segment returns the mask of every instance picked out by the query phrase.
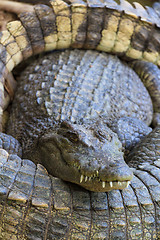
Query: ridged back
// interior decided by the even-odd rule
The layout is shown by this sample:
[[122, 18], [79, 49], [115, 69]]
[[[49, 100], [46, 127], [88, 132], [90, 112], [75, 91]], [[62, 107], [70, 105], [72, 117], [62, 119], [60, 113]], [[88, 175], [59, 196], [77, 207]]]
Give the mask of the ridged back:
[[152, 118], [152, 105], [150, 97], [147, 91], [141, 81], [132, 69], [130, 69], [127, 65], [120, 62], [117, 57], [93, 51], [87, 51], [77, 50], [71, 51], [67, 50], [63, 52], [56, 52], [52, 55], [46, 57], [30, 66], [22, 73], [12, 110], [11, 119], [9, 125], [12, 135], [16, 136], [20, 131], [24, 135], [23, 127], [26, 133], [28, 130], [30, 134], [34, 135], [35, 130], [39, 135], [46, 128], [54, 127], [54, 124], [66, 120], [73, 122], [84, 122], [88, 119], [103, 117], [108, 121], [124, 116], [129, 116], [138, 118], [150, 125]]
[[[36, 88], [36, 84], [35, 86], [38, 105], [46, 109], [49, 116], [57, 121], [64, 120], [69, 120], [73, 122], [90, 118], [97, 118], [102, 115], [108, 118], [117, 118], [125, 115], [139, 118], [145, 121], [149, 124], [152, 116], [152, 107], [149, 95], [141, 82], [132, 69], [131, 69], [125, 64], [121, 64], [117, 57], [107, 55], [107, 54], [90, 51], [82, 51], [77, 50], [73, 51], [68, 51], [62, 52], [59, 56], [58, 62], [54, 64], [51, 59], [47, 64], [49, 71], [43, 73], [44, 62], [40, 63], [37, 73], [41, 73], [41, 84], [40, 88]], [[65, 57], [65, 53], [68, 57], [67, 62], [61, 59]], [[47, 81], [43, 81], [46, 75], [48, 75]]]

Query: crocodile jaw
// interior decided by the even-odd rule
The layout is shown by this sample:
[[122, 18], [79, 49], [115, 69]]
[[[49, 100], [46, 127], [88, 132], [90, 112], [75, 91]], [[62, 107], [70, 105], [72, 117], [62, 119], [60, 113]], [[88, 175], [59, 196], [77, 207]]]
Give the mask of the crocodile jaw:
[[79, 185], [88, 190], [96, 192], [105, 192], [117, 189], [123, 189], [127, 187], [128, 187], [133, 176], [133, 174], [131, 170], [128, 166], [128, 165], [123, 162], [121, 167], [112, 169], [112, 171], [109, 169], [106, 170], [105, 174], [102, 173], [97, 171], [97, 176], [94, 170], [94, 172], [89, 172], [88, 176], [83, 174], [84, 171], [81, 171], [80, 167], [78, 168], [75, 166], [68, 165], [64, 160], [59, 151], [57, 149], [57, 154], [53, 153], [52, 153], [48, 155], [48, 147], [47, 149], [45, 145], [38, 150], [40, 150], [40, 154], [42, 157], [42, 164], [44, 165], [51, 175], [60, 178], [65, 181], [71, 182]]

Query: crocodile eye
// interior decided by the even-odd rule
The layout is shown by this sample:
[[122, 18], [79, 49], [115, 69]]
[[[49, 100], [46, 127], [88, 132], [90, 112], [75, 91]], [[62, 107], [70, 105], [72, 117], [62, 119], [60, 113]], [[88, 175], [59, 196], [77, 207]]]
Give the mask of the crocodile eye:
[[69, 131], [66, 132], [62, 135], [67, 138], [67, 139], [73, 143], [75, 143], [79, 141], [79, 138], [77, 134], [73, 132]]
[[94, 132], [95, 135], [99, 140], [100, 141], [104, 142], [105, 138], [105, 136], [101, 130], [98, 130]]
[[107, 141], [111, 142], [112, 138], [113, 137], [109, 134], [100, 130], [96, 130], [98, 131], [95, 131], [95, 135], [99, 140], [99, 141], [103, 142], [107, 140]]
[[61, 124], [59, 132], [61, 133], [59, 134], [61, 134], [70, 141], [70, 142], [75, 143], [79, 141], [79, 134], [77, 130], [76, 132], [75, 125], [70, 123], [66, 121], [63, 121]]

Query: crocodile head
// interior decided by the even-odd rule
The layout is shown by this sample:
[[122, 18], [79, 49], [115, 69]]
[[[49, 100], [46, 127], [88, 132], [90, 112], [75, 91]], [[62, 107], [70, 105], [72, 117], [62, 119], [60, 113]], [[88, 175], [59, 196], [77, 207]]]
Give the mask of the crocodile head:
[[44, 134], [38, 142], [38, 151], [42, 164], [46, 167], [50, 174], [62, 179], [68, 181], [78, 184], [91, 191], [103, 192], [115, 189], [121, 189], [126, 188], [132, 178], [132, 172], [125, 162], [123, 158], [122, 146], [116, 134], [110, 130], [107, 126], [101, 123], [98, 124], [82, 125], [63, 122], [56, 132], [55, 131]]

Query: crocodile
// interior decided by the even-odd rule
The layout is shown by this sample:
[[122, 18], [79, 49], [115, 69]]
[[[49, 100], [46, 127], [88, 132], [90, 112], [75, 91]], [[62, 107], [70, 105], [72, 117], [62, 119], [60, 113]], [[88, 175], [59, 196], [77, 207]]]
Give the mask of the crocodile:
[[[12, 135], [21, 143], [23, 151], [23, 157], [39, 163], [45, 166], [49, 173], [64, 180], [73, 182], [82, 186], [91, 191], [106, 191], [116, 189], [122, 189], [127, 186], [132, 177], [132, 173], [124, 161], [122, 147], [117, 135], [111, 130], [113, 126], [118, 128], [124, 146], [131, 149], [133, 141], [137, 142], [139, 137], [139, 132], [148, 134], [150, 130], [145, 124], [150, 125], [152, 120], [153, 112], [152, 102], [148, 93], [138, 76], [125, 64], [120, 62], [117, 57], [89, 50], [67, 50], [42, 57], [33, 64], [31, 64], [21, 74], [13, 103], [7, 130], [7, 134]], [[122, 122], [123, 128], [120, 128], [120, 120]], [[159, 75], [158, 68], [156, 74]], [[127, 136], [131, 136], [131, 140]], [[157, 81], [158, 86], [160, 81]]]
[[[69, 207], [65, 208], [63, 204], [64, 203], [60, 195], [58, 198], [56, 203], [55, 192], [51, 191], [55, 188], [53, 186], [50, 188], [50, 192], [49, 199], [52, 201], [54, 197], [55, 208], [61, 198], [63, 207], [57, 208], [58, 212], [54, 213], [55, 218], [54, 219], [56, 223], [53, 224], [53, 227], [50, 225], [53, 218], [50, 214], [53, 210], [51, 204], [47, 205], [47, 212], [45, 212], [45, 217], [39, 216], [33, 215], [29, 215], [29, 210], [32, 204], [33, 210], [39, 211], [41, 209], [44, 214], [43, 208], [38, 208], [39, 206], [43, 207], [43, 203], [41, 206], [40, 202], [35, 204], [31, 203], [31, 198], [34, 183], [30, 189], [31, 190], [29, 196], [30, 198], [23, 200], [27, 204], [23, 213], [21, 211], [23, 218], [18, 220], [18, 224], [14, 225], [15, 218], [13, 219], [11, 215], [12, 221], [11, 225], [7, 225], [9, 221], [5, 219], [6, 209], [10, 198], [14, 206], [18, 209], [17, 202], [22, 200], [22, 196], [23, 195], [19, 196], [16, 190], [13, 195], [9, 193], [11, 192], [6, 193], [2, 186], [2, 196], [7, 194], [7, 199], [4, 204], [2, 208], [3, 208], [2, 219], [2, 237], [3, 239], [11, 237], [16, 238], [17, 236], [21, 239], [25, 238], [30, 239], [36, 239], [37, 235], [40, 239], [44, 238], [45, 239], [49, 238], [50, 239], [63, 239], [67, 238], [72, 239], [108, 239], [113, 239], [117, 238], [122, 239], [159, 239], [159, 214], [158, 210], [159, 202], [159, 196], [158, 192], [159, 186], [159, 161], [155, 161], [154, 163], [147, 165], [141, 166], [141, 170], [135, 170], [136, 174], [136, 184], [134, 181], [135, 177], [134, 175], [133, 184], [131, 182], [131, 187], [128, 188], [133, 190], [129, 193], [130, 197], [126, 200], [124, 196], [129, 196], [121, 193], [129, 190], [117, 191], [112, 191], [108, 193], [93, 193], [86, 191], [82, 190], [82, 191], [71, 184], [67, 185], [60, 180], [50, 176], [49, 178], [55, 179], [55, 184], [52, 184], [57, 187], [57, 184], [60, 183], [64, 193], [64, 186], [68, 186], [71, 191], [70, 194], [72, 200], [76, 205], [71, 204], [70, 212], [66, 212], [69, 210]], [[15, 66], [25, 58], [27, 58], [32, 55], [46, 50], [46, 51], [50, 50], [54, 48], [66, 48], [70, 47], [77, 48], [88, 48], [97, 49], [97, 44], [93, 44], [94, 40], [89, 43], [89, 38], [83, 42], [77, 40], [77, 42], [74, 46], [73, 42], [68, 46], [61, 44], [65, 42], [63, 37], [66, 33], [66, 35], [68, 40], [68, 34], [70, 32], [65, 30], [65, 34], [63, 34], [64, 29], [60, 25], [59, 19], [65, 20], [69, 19], [70, 14], [64, 11], [62, 15], [57, 14], [54, 20], [56, 19], [56, 31], [50, 35], [43, 30], [43, 37], [39, 39], [45, 40], [41, 46], [41, 40], [39, 41], [34, 31], [34, 27], [36, 24], [35, 18], [35, 14], [30, 14], [33, 18], [34, 19], [32, 23], [33, 28], [31, 30], [30, 26], [26, 27], [28, 26], [24, 23], [31, 21], [26, 21], [23, 19], [27, 16], [22, 14], [22, 18], [23, 20], [11, 23], [8, 27], [8, 31], [2, 32], [0, 41], [1, 43], [2, 54], [1, 55], [1, 77], [2, 83], [1, 87], [2, 93], [1, 95], [3, 100], [3, 93], [4, 77], [6, 77], [7, 73], [11, 71]], [[112, 12], [114, 17], [120, 19], [128, 19], [132, 22], [136, 22], [135, 27], [134, 25], [133, 33], [137, 33], [136, 30], [136, 25], [138, 28], [138, 25], [146, 30], [145, 33], [149, 33], [151, 34], [144, 37], [142, 41], [138, 42], [141, 46], [145, 41], [145, 50], [144, 47], [138, 50], [140, 51], [129, 51], [124, 50], [124, 52], [114, 48], [114, 46], [109, 49], [98, 49], [99, 50], [112, 52], [117, 54], [121, 56], [126, 56], [130, 58], [143, 59], [153, 62], [159, 65], [158, 61], [158, 57], [157, 44], [153, 44], [156, 49], [155, 53], [154, 51], [149, 52], [145, 51], [147, 49], [149, 41], [148, 39], [154, 38], [154, 43], [158, 41], [158, 27], [159, 29], [158, 23], [149, 16], [148, 12], [153, 13], [155, 19], [157, 19], [157, 15], [150, 7], [145, 11], [143, 8], [142, 15], [146, 13], [145, 18], [137, 16], [137, 10], [133, 8], [129, 7], [129, 11], [123, 11], [123, 4], [119, 7], [116, 8], [117, 4], [112, 5], [113, 1], [110, 8], [106, 7], [107, 11]], [[95, 7], [101, 8], [101, 6], [93, 5], [88, 4], [84, 6], [81, 5], [82, 9], [79, 9], [79, 3], [77, 7], [76, 5], [76, 10], [83, 10], [87, 8], [86, 14], [83, 12], [74, 12], [75, 16], [79, 14], [79, 18], [83, 16], [84, 18], [87, 13], [87, 20], [89, 19], [89, 15]], [[27, 232], [24, 225], [24, 219], [26, 220], [28, 216], [34, 217], [32, 216], [36, 216], [31, 227], [29, 223], [27, 226], [28, 230]], [[119, 32], [121, 20], [119, 20], [118, 25], [117, 31], [115, 32], [114, 45], [118, 45], [120, 39], [117, 37]], [[40, 29], [44, 29], [46, 25], [45, 17], [45, 13], [43, 12], [44, 16], [37, 19], [45, 19], [39, 25]], [[140, 175], [146, 171], [147, 176], [149, 172], [150, 174], [150, 183], [146, 182], [145, 173], [141, 179]], [[98, 206], [94, 204], [98, 204], [97, 199], [103, 199], [101, 203], [104, 203], [104, 197], [105, 195], [105, 200], [107, 204], [103, 204], [106, 206]], [[145, 194], [146, 198], [139, 196], [139, 183]], [[87, 221], [88, 217], [88, 214], [85, 217], [85, 213], [88, 213], [90, 217], [90, 224], [84, 225], [83, 220]], [[77, 29], [79, 29], [73, 20], [72, 31], [76, 33]], [[121, 203], [117, 206], [113, 198], [119, 199], [119, 196], [121, 196], [120, 199], [122, 199]], [[134, 196], [134, 201], [132, 201], [130, 207], [127, 203], [128, 199], [131, 200], [131, 196]], [[15, 175], [9, 185], [9, 188], [14, 187], [14, 183]], [[136, 212], [134, 212], [132, 207], [137, 210], [138, 205], [139, 213], [138, 217], [140, 216], [139, 220], [138, 220]], [[78, 217], [82, 217], [82, 229], [80, 225], [80, 221], [74, 221]], [[90, 196], [87, 207], [85, 207], [87, 193]], [[36, 16], [38, 16], [38, 11], [41, 7], [47, 9], [43, 6], [38, 6], [34, 8], [37, 9]], [[59, 37], [55, 39], [57, 39], [54, 43], [56, 42], [56, 46], [51, 44], [53, 44], [52, 40], [54, 39], [55, 35]], [[31, 165], [35, 169], [30, 161], [24, 160], [26, 165]], [[84, 201], [78, 201], [80, 197], [84, 192], [85, 198], [82, 197]], [[82, 32], [79, 32], [79, 37], [84, 36], [80, 34], [86, 31], [85, 30], [82, 25]], [[35, 225], [37, 218], [40, 222], [39, 226]], [[151, 141], [155, 138], [151, 135], [152, 136], [149, 141], [152, 146]], [[63, 220], [59, 220], [59, 213], [61, 216], [61, 212]], [[70, 221], [69, 216], [73, 216], [73, 222]], [[68, 225], [64, 220], [65, 215], [68, 221]], [[20, 212], [16, 212], [16, 220], [18, 217]], [[45, 225], [43, 229], [41, 229], [42, 221]], [[18, 31], [23, 27], [23, 34]], [[71, 7], [67, 8], [70, 10], [74, 8], [74, 4], [72, 4], [73, 8]], [[114, 224], [113, 224], [115, 217], [118, 221]], [[117, 209], [121, 209], [123, 211], [118, 213]], [[106, 215], [100, 215], [105, 210]], [[7, 155], [7, 161], [8, 159], [8, 155], [4, 150], [3, 153]], [[65, 228], [66, 231], [62, 232], [61, 228]], [[156, 142], [158, 138], [159, 139], [156, 131]], [[78, 191], [83, 192], [82, 194], [78, 195]], [[88, 36], [91, 32], [87, 32], [87, 34], [83, 34]], [[59, 209], [63, 209], [65, 211], [62, 213]], [[124, 213], [124, 217], [122, 221], [122, 212]], [[152, 213], [150, 214], [146, 218], [146, 213]], [[114, 11], [115, 14], [120, 13], [119, 18], [118, 15], [114, 15]], [[13, 46], [19, 47], [13, 50]], [[90, 21], [87, 21], [86, 26], [89, 26], [88, 23]], [[14, 200], [16, 200], [16, 207], [14, 204]], [[139, 52], [143, 54], [140, 55], [136, 54]], [[153, 31], [153, 36], [151, 33], [151, 28]], [[22, 206], [20, 203], [20, 209], [22, 210]], [[52, 8], [47, 8], [50, 12], [51, 9]], [[133, 42], [136, 42], [133, 36]], [[131, 52], [131, 54], [126, 54], [127, 52]], [[157, 187], [152, 189], [153, 185]], [[128, 216], [133, 218], [129, 220]], [[109, 30], [108, 35], [110, 35], [110, 28]], [[45, 186], [44, 182], [42, 182], [42, 185]], [[152, 216], [154, 211], [155, 217]], [[8, 221], [4, 224], [3, 224], [5, 220]], [[53, 13], [49, 16], [53, 17]], [[52, 26], [48, 22], [48, 26]], [[146, 203], [147, 211], [144, 205], [145, 205]], [[101, 220], [97, 222], [97, 218]], [[70, 225], [70, 222], [75, 228]], [[104, 38], [106, 31], [104, 31]], [[42, 172], [42, 165], [40, 168]], [[60, 187], [56, 193], [59, 192]], [[157, 159], [158, 159], [157, 155], [155, 154]], [[67, 194], [69, 191], [67, 188]], [[16, 199], [18, 195], [19, 199]], [[106, 219], [103, 222], [102, 219]], [[57, 228], [54, 233], [54, 229]], [[26, 234], [30, 234], [27, 237]], [[134, 56], [133, 52], [136, 53]], [[54, 5], [59, 5], [58, 3]], [[12, 161], [14, 158], [12, 156]], [[16, 162], [14, 160], [13, 164]], [[153, 173], [150, 173], [152, 171], [153, 169]], [[149, 199], [152, 201], [147, 201]], [[132, 213], [135, 215], [130, 215]], [[5, 228], [5, 233], [3, 232]], [[75, 20], [73, 16], [72, 21], [73, 19]], [[19, 42], [18, 39], [21, 39]], [[155, 58], [155, 54], [156, 56], [156, 61]], [[75, 29], [73, 28], [75, 25]], [[22, 39], [25, 41], [21, 41]], [[39, 168], [39, 164], [37, 168]], [[32, 172], [31, 170], [28, 172]], [[5, 185], [4, 183], [1, 185]], [[51, 229], [47, 230], [51, 227]], [[74, 195], [75, 190], [75, 197]], [[74, 36], [74, 34], [71, 35]], [[119, 48], [119, 46], [116, 47]], [[3, 110], [3, 104], [2, 107]], [[33, 227], [33, 229], [30, 228]], [[153, 155], [153, 150], [152, 153]], [[7, 166], [8, 168], [8, 163]], [[13, 167], [12, 170], [13, 172]], [[117, 195], [118, 192], [118, 197]], [[45, 194], [40, 194], [43, 195]], [[44, 221], [45, 218], [45, 223]], [[157, 231], [157, 236], [156, 234]], [[47, 15], [48, 18], [48, 14]], [[132, 50], [132, 46], [131, 49]]]
[[[20, 158], [22, 153], [19, 142], [14, 138], [1, 132], [0, 139], [0, 222], [0, 239], [6, 240], [11, 239], [20, 239], [24, 240], [31, 239], [74, 239], [89, 239], [98, 240], [107, 239], [111, 240], [116, 239], [127, 239], [131, 240], [144, 239], [142, 240], [160, 239], [160, 150], [160, 127], [158, 126], [142, 140], [141, 144], [134, 148], [138, 159], [142, 158], [142, 151], [144, 162], [137, 167], [133, 169], [134, 175], [130, 185], [126, 188], [122, 190], [114, 190], [107, 192], [92, 192], [81, 188], [80, 186], [65, 182], [48, 174], [45, 168], [39, 164], [35, 165], [32, 161]], [[135, 167], [132, 160], [131, 159], [132, 166]]]
[[[143, 139], [128, 155], [128, 165], [131, 167], [134, 174], [129, 186], [122, 190], [114, 190], [107, 192], [92, 192], [71, 183], [63, 181], [48, 174], [45, 168], [40, 164], [34, 164], [32, 160], [22, 159], [23, 153], [19, 142], [9, 135], [3, 134], [0, 135], [1, 140], [0, 145], [2, 158], [1, 179], [2, 210], [1, 235], [3, 239], [13, 237], [23, 239], [33, 239], [37, 238], [42, 239], [160, 239], [160, 226], [159, 222], [160, 212], [159, 206], [160, 200], [160, 133], [160, 127], [158, 126], [146, 136]], [[80, 51], [55, 52], [37, 61], [29, 66], [22, 72], [17, 92], [15, 96], [15, 102], [18, 106], [13, 106], [13, 113], [11, 113], [11, 121], [8, 128], [13, 128], [14, 134], [19, 136], [18, 128], [15, 124], [19, 124], [23, 134], [26, 140], [25, 131], [27, 129], [22, 129], [21, 119], [26, 118], [27, 114], [20, 113], [19, 106], [25, 107], [24, 102], [32, 108], [25, 112], [31, 111], [39, 113], [38, 105], [33, 111], [33, 105], [29, 103], [34, 102], [32, 88], [37, 88], [38, 83], [45, 88], [36, 89], [38, 103], [43, 106], [43, 104], [40, 98], [45, 98], [46, 85], [44, 80], [45, 76], [49, 88], [49, 77], [54, 78], [51, 68], [55, 69], [56, 81], [63, 78], [65, 80], [65, 70], [69, 74], [64, 56], [68, 55], [73, 56], [66, 60], [70, 65], [70, 75], [73, 64], [77, 64], [75, 58], [79, 58], [83, 66], [83, 61], [80, 56]], [[96, 69], [97, 76], [99, 76], [99, 67], [104, 58], [107, 58], [106, 54], [102, 54], [102, 58], [98, 57], [96, 62], [97, 66], [92, 62], [93, 70]], [[100, 54], [90, 51], [81, 52], [86, 56], [85, 63], [87, 68], [87, 60], [90, 56], [101, 56]], [[56, 62], [57, 55], [63, 56], [59, 62], [62, 66], [58, 73]], [[112, 63], [111, 68], [113, 73], [112, 65], [116, 66], [118, 60], [114, 56], [110, 56]], [[20, 114], [17, 122], [14, 124], [16, 112]], [[16, 101], [20, 98], [20, 94], [24, 95], [19, 102]], [[27, 99], [29, 91], [31, 95], [28, 102]], [[158, 68], [154, 74], [159, 75]], [[138, 86], [141, 92], [144, 88]], [[39, 109], [41, 114], [43, 114], [43, 109]], [[52, 110], [48, 106], [48, 112]], [[33, 116], [29, 116], [30, 122]], [[152, 121], [147, 119], [148, 124]], [[134, 74], [133, 79], [137, 80]], [[50, 67], [49, 59], [52, 63]], [[126, 68], [124, 73], [128, 73]], [[26, 80], [29, 79], [28, 86]], [[86, 69], [82, 71], [82, 75]], [[28, 131], [27, 135], [29, 141]]]
[[[38, 172], [42, 170], [42, 166], [38, 164], [37, 166], [38, 170], [37, 176], [32, 176], [33, 182], [36, 177], [36, 188], [32, 192], [32, 197], [29, 195], [31, 203], [31, 213], [29, 209], [23, 223], [27, 225], [18, 233], [21, 239], [23, 233], [26, 239], [33, 239], [38, 235], [40, 239], [46, 238], [53, 239], [116, 239], [159, 239], [159, 200], [160, 196], [159, 175], [160, 171], [159, 164], [159, 158], [160, 154], [159, 149], [159, 136], [160, 128], [156, 127], [148, 136], [144, 138], [140, 144], [131, 151], [128, 157], [129, 160], [128, 165], [133, 168], [134, 176], [129, 187], [121, 191], [117, 190], [113, 190], [110, 192], [100, 193], [87, 191], [70, 183], [66, 183], [59, 179], [47, 174], [46, 170], [43, 167], [43, 174]], [[40, 119], [44, 128], [48, 126], [44, 124], [47, 121], [43, 114], [44, 109], [48, 111], [52, 117], [54, 114], [54, 110], [47, 105], [47, 108], [42, 109], [46, 103], [42, 102], [43, 98], [49, 102], [48, 95], [49, 95], [53, 105], [55, 100], [53, 97], [55, 92], [53, 90], [55, 86], [60, 87], [57, 83], [63, 78], [65, 84], [68, 76], [69, 82], [71, 82], [71, 76], [73, 71], [75, 73], [74, 64], [78, 65], [79, 70], [75, 76], [79, 76], [81, 71], [85, 79], [84, 83], [91, 86], [91, 82], [87, 83], [87, 78], [84, 74], [88, 68], [86, 58], [90, 64], [88, 72], [92, 71], [95, 75], [94, 69], [95, 69], [97, 77], [101, 76], [103, 69], [99, 69], [103, 62], [105, 69], [105, 58], [107, 58], [107, 54], [98, 54], [97, 52], [89, 51], [77, 51], [55, 52], [50, 56], [42, 58], [37, 62], [26, 68], [26, 70], [22, 72], [18, 88], [13, 106], [13, 113], [11, 113], [11, 121], [9, 124], [9, 131], [20, 140], [24, 137], [25, 141], [22, 147], [27, 146], [28, 142], [30, 147], [30, 134], [36, 135], [36, 129], [42, 135], [43, 130], [39, 128]], [[61, 199], [63, 205], [68, 198], [68, 190], [70, 195], [70, 196], [77, 207], [72, 206], [76, 217], [71, 220], [74, 225], [70, 227], [69, 222], [65, 223], [65, 229], [62, 230], [62, 219], [59, 219], [58, 214], [55, 217], [55, 221], [59, 221], [60, 226], [56, 227], [56, 222], [52, 223], [53, 217], [51, 214], [50, 216], [51, 220], [49, 229], [48, 227], [46, 231], [41, 230], [42, 219], [47, 219], [42, 214], [40, 224], [37, 231], [37, 223], [36, 218], [40, 219], [35, 213], [33, 221], [30, 218], [32, 210], [38, 207], [44, 209], [46, 207], [48, 211], [48, 203], [45, 205], [47, 191], [46, 189], [50, 186], [50, 197], [53, 193], [53, 197], [52, 199], [55, 204], [57, 191], [59, 193], [62, 186], [63, 195], [61, 192], [57, 199], [57, 203]], [[35, 173], [35, 165], [29, 160], [21, 160], [18, 158], [20, 162], [19, 166], [23, 168], [23, 161], [26, 169], [20, 170], [18, 166], [14, 167], [21, 173], [16, 173], [14, 185], [12, 185], [13, 191], [7, 194], [8, 188], [4, 195], [8, 194], [8, 198], [13, 201], [16, 200], [16, 206], [19, 201], [27, 203], [28, 191], [28, 180], [30, 183], [32, 171]], [[119, 73], [117, 65], [116, 65], [118, 61], [116, 57], [110, 56], [109, 57], [113, 63], [107, 66], [107, 73], [110, 77], [112, 83], [113, 80], [110, 75], [109, 68], [113, 71], [113, 65], [118, 73]], [[98, 209], [94, 208], [93, 200], [94, 201], [99, 204], [104, 204], [104, 208], [110, 211], [104, 213], [108, 215], [102, 215], [103, 208], [99, 207], [99, 211], [98, 216], [96, 215], [94, 220], [94, 214]], [[76, 129], [70, 128], [69, 124], [63, 123], [64, 130], [69, 130], [69, 139], [75, 140], [75, 132], [70, 131]], [[21, 158], [22, 154], [18, 148], [13, 145], [15, 139], [11, 139], [8, 144], [5, 143], [3, 147], [9, 151], [5, 146], [12, 145], [12, 149], [17, 149], [17, 153]], [[132, 76], [138, 89], [140, 89], [140, 93], [142, 96], [143, 87], [137, 84], [135, 75]], [[77, 57], [84, 67], [83, 60], [85, 63], [84, 70], [76, 63]], [[34, 108], [35, 101], [43, 106], [39, 109], [37, 104], [35, 111]], [[52, 181], [52, 188], [46, 179], [47, 175]], [[42, 145], [49, 150], [48, 145], [45, 141], [42, 141]], [[47, 87], [52, 90], [50, 93], [45, 95]], [[91, 225], [88, 224], [88, 216], [89, 212], [91, 213], [90, 217]], [[50, 83], [50, 78], [56, 81], [51, 87]], [[95, 58], [97, 57], [96, 61], [90, 61], [90, 55]], [[4, 236], [10, 237], [13, 233], [6, 234], [4, 229]], [[51, 138], [48, 134], [49, 131], [47, 127], [46, 133], [47, 131], [46, 139]], [[137, 213], [137, 203], [141, 206], [139, 211]], [[91, 74], [88, 74], [88, 78], [94, 81]], [[100, 222], [102, 221], [102, 226], [98, 221], [97, 216], [99, 220], [99, 215], [101, 215]], [[26, 118], [27, 125], [21, 126]], [[102, 131], [104, 131], [104, 127], [101, 127], [101, 138], [103, 136]], [[2, 185], [6, 187], [5, 182], [8, 182], [5, 178]], [[94, 228], [92, 224], [94, 222], [99, 225]], [[54, 229], [56, 229], [54, 233], [51, 232], [52, 224]], [[87, 135], [86, 133], [85, 145], [89, 144], [87, 141]], [[85, 178], [81, 184], [85, 188]], [[84, 202], [86, 201], [90, 204], [84, 207]], [[58, 73], [57, 60], [59, 64], [60, 71]], [[32, 170], [27, 166], [31, 164], [34, 170]], [[30, 112], [35, 112], [35, 118], [33, 114], [27, 115]], [[35, 131], [32, 126], [32, 121], [34, 121], [33, 126], [36, 126]], [[17, 123], [14, 119], [18, 113]], [[159, 75], [158, 69], [156, 69], [155, 74]], [[150, 108], [145, 115], [149, 116]], [[138, 221], [137, 216], [141, 218], [141, 223]], [[58, 109], [56, 109], [57, 115], [57, 119], [59, 119], [58, 113]], [[115, 183], [112, 182], [113, 186], [109, 186], [114, 189]], [[131, 77], [125, 68], [125, 73]], [[69, 59], [65, 59], [66, 55], [69, 55]], [[86, 224], [87, 228], [85, 230], [83, 224]], [[38, 157], [40, 158], [42, 154], [42, 150]], [[107, 229], [108, 223], [109, 221], [109, 232]], [[41, 120], [38, 115], [43, 115]], [[86, 200], [86, 194], [89, 194], [88, 198]], [[125, 222], [122, 216], [124, 212]], [[68, 69], [67, 62], [70, 68], [68, 73]], [[123, 79], [124, 85], [126, 84], [125, 79]], [[151, 120], [147, 119], [148, 125]], [[123, 77], [124, 70], [121, 69]], [[62, 218], [64, 219], [64, 213], [62, 213]], [[36, 101], [34, 100], [35, 93], [36, 95]], [[61, 96], [61, 92], [60, 89], [58, 91]], [[12, 176], [14, 170], [10, 172]], [[70, 189], [65, 189], [67, 185]], [[63, 206], [61, 210], [63, 211], [65, 207]], [[81, 224], [81, 215], [82, 217], [82, 227]], [[51, 208], [55, 210], [52, 204]], [[140, 225], [143, 232], [143, 234], [140, 229]], [[5, 142], [8, 141], [6, 136]], [[123, 129], [125, 125], [123, 121]], [[142, 130], [144, 130], [144, 126], [143, 124]], [[34, 155], [32, 151], [30, 155]], [[119, 186], [117, 187], [121, 188], [124, 186]], [[107, 191], [104, 187], [103, 191]], [[132, 209], [134, 205], [135, 211]], [[153, 208], [155, 212], [153, 216]], [[105, 231], [101, 230], [105, 227]], [[131, 89], [134, 89], [133, 84]], [[129, 98], [132, 98], [131, 93]], [[79, 140], [77, 145], [80, 145]], [[50, 146], [53, 150], [53, 145]], [[149, 203], [149, 198], [152, 201]], [[141, 110], [143, 113], [143, 106]], [[138, 124], [136, 121], [136, 128]], [[30, 133], [30, 126], [32, 130]], [[42, 159], [45, 158], [43, 154]], [[28, 177], [26, 174], [30, 173]], [[125, 231], [122, 230], [124, 226]], [[1, 175], [4, 176], [5, 172]], [[112, 75], [116, 78], [116, 75]], [[111, 92], [111, 89], [107, 90]], [[88, 91], [88, 97], [90, 96]], [[59, 132], [60, 135], [63, 132]], [[43, 180], [37, 177], [43, 178]], [[58, 184], [57, 181], [61, 181]], [[68, 210], [66, 214], [69, 214]], [[46, 220], [45, 224], [49, 220]], [[32, 230], [30, 227], [32, 224]], [[90, 231], [88, 228], [90, 225]], [[37, 232], [34, 232], [36, 228]], [[55, 72], [53, 73], [53, 68]], [[148, 100], [148, 95], [146, 97]], [[91, 120], [89, 122], [91, 125]], [[93, 178], [91, 182], [95, 179]], [[25, 178], [23, 175], [24, 172]], [[57, 106], [58, 102], [56, 102]], [[113, 118], [115, 118], [114, 114]], [[90, 136], [91, 132], [89, 132]]]
[[159, 26], [159, 3], [155, 3], [154, 8], [148, 7], [143, 8], [140, 4], [136, 3], [133, 6], [126, 1], [121, 1], [119, 5], [114, 0], [104, 1], [95, 0], [93, 1], [66, 1], [58, 0], [54, 1], [50, 1], [50, 6], [40, 4], [34, 6], [34, 10], [32, 12], [22, 13], [18, 16], [20, 20], [9, 22], [6, 30], [0, 33], [0, 79], [1, 85], [0, 98], [2, 99], [1, 104], [0, 116], [2, 117], [4, 106], [4, 83], [8, 73], [12, 71], [14, 67], [27, 58], [38, 53], [55, 49], [66, 48], [76, 48], [93, 49], [112, 53], [128, 59], [137, 59], [149, 61], [159, 66]]

